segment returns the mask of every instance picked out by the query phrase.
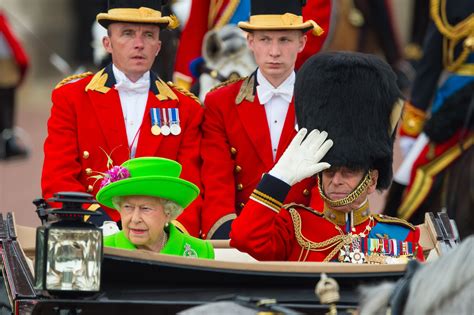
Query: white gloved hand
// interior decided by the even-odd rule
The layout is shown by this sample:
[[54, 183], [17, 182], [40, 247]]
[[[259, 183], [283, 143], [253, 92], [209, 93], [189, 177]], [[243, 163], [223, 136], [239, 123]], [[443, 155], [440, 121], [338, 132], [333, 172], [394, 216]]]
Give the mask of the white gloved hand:
[[291, 186], [299, 182], [304, 179], [309, 177], [330, 167], [330, 164], [324, 162], [319, 163], [332, 146], [334, 142], [330, 139], [326, 140], [328, 135], [326, 131], [320, 132], [316, 129], [311, 131], [309, 135], [304, 139], [307, 133], [307, 128], [301, 128], [279, 160], [270, 171], [269, 174], [285, 182]]

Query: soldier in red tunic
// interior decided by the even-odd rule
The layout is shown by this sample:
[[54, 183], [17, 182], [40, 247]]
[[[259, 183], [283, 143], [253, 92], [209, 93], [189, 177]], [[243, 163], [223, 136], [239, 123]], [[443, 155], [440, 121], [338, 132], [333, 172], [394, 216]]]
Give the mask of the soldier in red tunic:
[[[203, 136], [201, 153], [203, 160], [202, 177], [204, 188], [204, 202], [202, 214], [202, 238], [227, 238], [232, 220], [237, 216], [260, 179], [262, 174], [270, 169], [279, 158], [296, 133], [295, 128], [295, 115], [293, 101], [293, 88], [295, 77], [294, 67], [298, 53], [305, 47], [306, 39], [305, 32], [311, 30], [319, 35], [322, 31], [313, 20], [303, 21], [301, 14], [301, 3], [297, 1], [274, 1], [254, 0], [252, 4], [252, 14], [249, 22], [240, 22], [239, 27], [248, 32], [247, 42], [255, 57], [258, 69], [248, 77], [228, 82], [208, 93], [205, 102], [205, 118], [202, 126]], [[308, 205], [311, 190], [316, 184], [315, 178], [309, 178], [296, 186], [290, 193], [291, 199]]]
[[[320, 54], [309, 59], [299, 72], [295, 85], [295, 96], [297, 119], [302, 128], [275, 166], [263, 177], [238, 218], [232, 223], [231, 246], [248, 253], [260, 260], [325, 261], [337, 261], [355, 263], [399, 263], [411, 258], [423, 259], [422, 250], [418, 243], [419, 230], [403, 220], [375, 214], [371, 211], [367, 197], [377, 189], [386, 189], [390, 184], [392, 177], [392, 163], [394, 132], [401, 112], [400, 92], [396, 84], [396, 77], [388, 65], [375, 56], [340, 52]], [[294, 203], [283, 205], [287, 193], [294, 184], [318, 172], [319, 192], [324, 201], [324, 209], [315, 209]], [[326, 129], [334, 143], [327, 139], [327, 133], [317, 131]], [[306, 138], [307, 130], [312, 130]]]
[[21, 44], [13, 32], [11, 27], [5, 14], [0, 9], [0, 104], [0, 160], [5, 160], [26, 157], [28, 153], [27, 149], [17, 143], [16, 137], [14, 131], [15, 103], [15, 94], [16, 90], [24, 79], [29, 64], [28, 57]]
[[[105, 48], [112, 56], [112, 63], [95, 74], [89, 73], [64, 79], [52, 93], [53, 106], [48, 124], [48, 135], [44, 147], [45, 156], [42, 179], [43, 197], [48, 198], [58, 191], [75, 191], [96, 194], [99, 189], [98, 178], [113, 165], [119, 165], [132, 157], [155, 156], [176, 160], [183, 165], [182, 177], [200, 186], [200, 167], [199, 146], [201, 137], [200, 126], [204, 111], [196, 97], [187, 91], [166, 83], [150, 70], [161, 46], [159, 30], [178, 26], [175, 18], [161, 15], [161, 0], [147, 1], [127, 1], [109, 0], [109, 13], [100, 13], [97, 17], [98, 22], [109, 30], [103, 41]], [[182, 214], [175, 225], [193, 235], [199, 236], [201, 198], [197, 198]], [[121, 218], [115, 210], [105, 209], [106, 215], [100, 220], [111, 219], [116, 221]]]

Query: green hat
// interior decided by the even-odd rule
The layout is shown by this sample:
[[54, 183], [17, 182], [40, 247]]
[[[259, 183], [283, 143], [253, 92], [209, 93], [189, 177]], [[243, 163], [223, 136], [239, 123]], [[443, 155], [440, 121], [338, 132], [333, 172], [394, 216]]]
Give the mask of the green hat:
[[110, 208], [114, 208], [112, 201], [113, 197], [124, 196], [149, 196], [161, 198], [173, 201], [185, 209], [199, 194], [199, 188], [191, 182], [179, 178], [182, 168], [179, 163], [169, 159], [153, 157], [142, 157], [128, 160], [120, 166], [116, 166], [107, 171], [105, 177], [102, 182], [102, 187], [97, 193], [96, 198], [98, 202]]

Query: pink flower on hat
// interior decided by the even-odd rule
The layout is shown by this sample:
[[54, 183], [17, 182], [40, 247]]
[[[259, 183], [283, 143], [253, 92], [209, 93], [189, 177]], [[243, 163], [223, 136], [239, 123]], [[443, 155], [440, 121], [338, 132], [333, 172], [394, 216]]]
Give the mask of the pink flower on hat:
[[105, 172], [104, 176], [101, 182], [100, 188], [102, 188], [106, 186], [111, 183], [116, 182], [120, 180], [125, 179], [130, 177], [130, 172], [125, 167], [119, 166], [113, 166], [112, 168]]

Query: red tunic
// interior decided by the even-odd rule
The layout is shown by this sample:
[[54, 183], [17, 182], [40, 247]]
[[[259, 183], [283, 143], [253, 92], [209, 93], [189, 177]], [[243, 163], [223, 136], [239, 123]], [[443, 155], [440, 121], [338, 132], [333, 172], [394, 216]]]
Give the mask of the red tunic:
[[0, 33], [5, 39], [8, 46], [11, 50], [12, 56], [19, 68], [20, 72], [20, 80], [24, 78], [24, 76], [29, 64], [28, 57], [21, 44], [14, 34], [11, 28], [5, 15], [0, 11]]
[[[270, 182], [262, 183], [271, 175], [266, 175], [259, 185], [237, 219], [235, 219], [232, 225], [230, 245], [249, 254], [258, 260], [281, 261], [312, 261], [337, 260], [340, 250], [333, 251], [342, 241], [342, 235], [346, 235], [344, 224], [339, 224], [335, 216], [333, 221], [325, 214], [300, 205], [294, 205], [277, 209], [275, 205], [287, 193], [277, 187], [275, 194], [270, 184], [280, 185], [276, 181], [283, 183], [274, 177]], [[397, 239], [399, 241], [411, 242], [413, 246], [413, 251], [418, 259], [423, 260], [422, 248], [418, 245], [419, 237], [419, 230], [402, 220], [385, 216], [373, 215], [371, 220], [368, 210], [364, 213], [360, 212], [355, 215], [359, 221], [355, 221], [353, 234], [365, 233], [366, 237], [375, 238]], [[273, 201], [268, 202], [258, 197], [258, 191], [263, 192], [268, 196], [272, 197]]]
[[[224, 86], [208, 93], [205, 102], [205, 113], [202, 127], [203, 135], [201, 153], [203, 159], [202, 180], [204, 187], [204, 203], [202, 213], [202, 226], [203, 238], [209, 237], [223, 223], [232, 219], [238, 214], [259, 182], [263, 173], [267, 172], [274, 166], [269, 128], [264, 107], [259, 103], [258, 96], [253, 94], [254, 86], [250, 86], [246, 93], [242, 92], [240, 96], [245, 97], [238, 105], [236, 99], [243, 84], [248, 84], [253, 76], [247, 79]], [[276, 155], [276, 160], [278, 160], [296, 133], [294, 105], [291, 101], [287, 114]], [[294, 200], [303, 204], [309, 205], [312, 187], [317, 189], [315, 178], [310, 178], [294, 186], [288, 196], [288, 200]], [[322, 202], [318, 194], [313, 199]]]
[[[115, 81], [110, 66], [105, 69], [104, 74], [108, 74], [107, 82], [90, 87], [93, 76], [89, 75], [81, 80], [61, 86], [53, 91], [51, 115], [48, 124], [48, 134], [44, 146], [45, 156], [41, 183], [44, 198], [49, 198], [57, 191], [67, 191], [90, 192], [95, 196], [101, 184], [90, 176], [107, 170], [107, 153], [111, 158], [114, 165], [119, 165], [130, 158], [125, 125], [118, 91], [113, 88]], [[136, 157], [150, 156], [163, 157], [178, 161], [183, 166], [181, 177], [194, 183], [200, 187], [200, 163], [199, 149], [201, 137], [200, 129], [203, 113], [202, 107], [194, 100], [173, 87], [169, 88], [176, 99], [158, 100], [158, 90], [153, 83], [158, 78], [152, 74], [150, 90], [137, 146]], [[174, 107], [179, 109], [180, 125], [183, 131], [177, 136], [154, 136], [151, 132], [150, 108], [169, 108]], [[188, 232], [195, 236], [199, 235], [201, 199], [200, 197], [188, 207], [178, 219]], [[119, 212], [111, 209], [104, 209], [113, 220], [120, 220]], [[99, 72], [94, 78], [98, 78]]]

